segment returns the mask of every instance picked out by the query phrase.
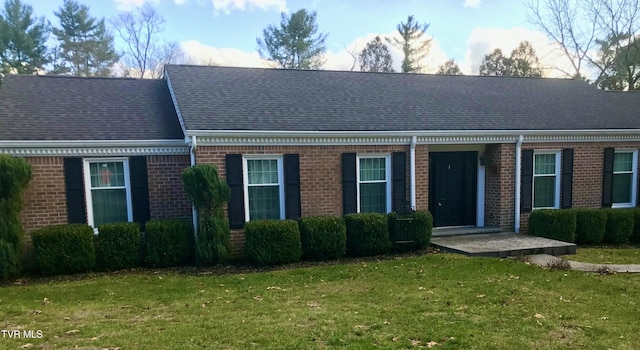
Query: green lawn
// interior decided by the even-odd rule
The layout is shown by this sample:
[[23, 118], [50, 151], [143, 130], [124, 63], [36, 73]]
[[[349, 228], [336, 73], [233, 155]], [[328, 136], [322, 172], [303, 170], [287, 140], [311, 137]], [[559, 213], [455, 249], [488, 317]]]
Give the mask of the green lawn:
[[609, 246], [605, 247], [599, 246], [601, 247], [578, 247], [576, 255], [566, 256], [565, 259], [583, 262], [606, 264], [640, 264], [640, 246]]
[[548, 270], [518, 261], [467, 257], [445, 254], [430, 254], [422, 256], [405, 256], [382, 261], [355, 261], [342, 265], [330, 265], [266, 272], [219, 275], [190, 275], [165, 270], [95, 275], [82, 279], [73, 277], [0, 288], [0, 321], [4, 330], [42, 330], [42, 339], [0, 339], [0, 348], [14, 349], [30, 343], [32, 348], [127, 349], [319, 349], [334, 348], [357, 349], [405, 349], [409, 348], [466, 349], [524, 349], [528, 348], [567, 349], [636, 349], [640, 341], [640, 275], [628, 274], [602, 275], [571, 271]]

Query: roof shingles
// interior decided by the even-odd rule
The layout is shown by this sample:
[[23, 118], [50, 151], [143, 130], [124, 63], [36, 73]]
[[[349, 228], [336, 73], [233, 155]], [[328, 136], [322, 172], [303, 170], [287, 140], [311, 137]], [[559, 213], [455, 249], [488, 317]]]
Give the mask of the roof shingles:
[[19, 141], [48, 140], [60, 141], [77, 140], [160, 140], [183, 139], [182, 133], [165, 80], [122, 79], [118, 78], [87, 78], [48, 76], [6, 75], [0, 90], [0, 140]]
[[501, 77], [457, 76], [329, 71], [313, 71], [225, 67], [169, 65], [166, 69], [187, 130], [366, 131], [463, 130], [537, 130], [640, 129], [640, 118], [637, 111], [640, 104], [640, 94], [627, 93], [627, 97], [619, 99], [612, 96], [617, 94], [598, 90], [581, 80]]

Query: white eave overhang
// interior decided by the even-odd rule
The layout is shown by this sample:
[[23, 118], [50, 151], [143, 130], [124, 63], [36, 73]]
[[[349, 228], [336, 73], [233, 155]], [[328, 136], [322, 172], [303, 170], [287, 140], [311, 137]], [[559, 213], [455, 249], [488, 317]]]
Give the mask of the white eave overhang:
[[125, 156], [148, 155], [187, 155], [189, 151], [188, 147], [183, 140], [115, 140], [111, 141], [95, 140], [43, 141], [45, 140], [31, 141], [0, 141], [0, 154], [8, 154], [18, 156], [30, 157], [49, 156], [74, 156], [78, 157], [91, 156]]
[[271, 145], [275, 146], [334, 145], [379, 145], [410, 144], [412, 136], [417, 136], [417, 144], [480, 144], [503, 143], [516, 143], [519, 136], [523, 134], [525, 143], [576, 142], [623, 142], [640, 141], [640, 129], [602, 129], [598, 130], [452, 130], [434, 131], [428, 130], [406, 131], [268, 131], [212, 130], [186, 130], [187, 137], [197, 136], [198, 144], [204, 146], [232, 146], [237, 145], [260, 146]]

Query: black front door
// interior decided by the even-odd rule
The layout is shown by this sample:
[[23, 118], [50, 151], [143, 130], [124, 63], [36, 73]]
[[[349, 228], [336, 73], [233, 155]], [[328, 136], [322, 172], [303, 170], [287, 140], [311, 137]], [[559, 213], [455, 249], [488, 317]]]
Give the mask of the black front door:
[[476, 225], [477, 167], [477, 152], [431, 152], [430, 156], [429, 207], [434, 219], [434, 226], [449, 226]]

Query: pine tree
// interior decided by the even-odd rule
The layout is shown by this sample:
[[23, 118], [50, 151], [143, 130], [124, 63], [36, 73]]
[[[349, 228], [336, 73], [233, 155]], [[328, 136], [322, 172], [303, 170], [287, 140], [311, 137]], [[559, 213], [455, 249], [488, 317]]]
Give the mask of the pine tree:
[[111, 76], [111, 67], [118, 61], [119, 56], [115, 50], [113, 36], [107, 29], [103, 18], [99, 20], [89, 15], [89, 8], [72, 0], [65, 0], [59, 11], [54, 13], [60, 22], [60, 27], [54, 28], [52, 33], [57, 37], [59, 44], [55, 53], [56, 59], [53, 72], [57, 74], [80, 76]]
[[4, 9], [0, 16], [0, 71], [4, 73], [31, 74], [43, 68], [43, 66], [49, 62], [48, 50], [46, 44], [49, 32], [49, 26], [45, 19], [33, 16], [33, 7], [18, 0], [6, 0], [4, 4]]
[[358, 57], [360, 64], [361, 71], [378, 72], [394, 72], [393, 65], [393, 60], [387, 46], [382, 41], [380, 37], [376, 35], [375, 39], [371, 40], [361, 52]]
[[421, 68], [419, 62], [427, 56], [431, 45], [431, 38], [423, 38], [430, 24], [419, 24], [415, 19], [413, 15], [409, 15], [406, 23], [402, 22], [396, 26], [400, 38], [386, 38], [387, 42], [401, 50], [404, 55], [401, 72], [406, 73], [411, 73], [420, 72]]
[[281, 20], [279, 28], [271, 24], [263, 30], [263, 38], [256, 38], [258, 51], [263, 58], [274, 61], [282, 68], [289, 69], [315, 69], [323, 64], [321, 57], [326, 50], [325, 42], [327, 35], [326, 33], [318, 33], [318, 26], [316, 22], [316, 12], [312, 12], [308, 13], [304, 8], [287, 17], [285, 13], [281, 13]]
[[440, 66], [436, 74], [451, 75], [463, 75], [463, 74], [457, 63], [452, 59], [450, 59]]

